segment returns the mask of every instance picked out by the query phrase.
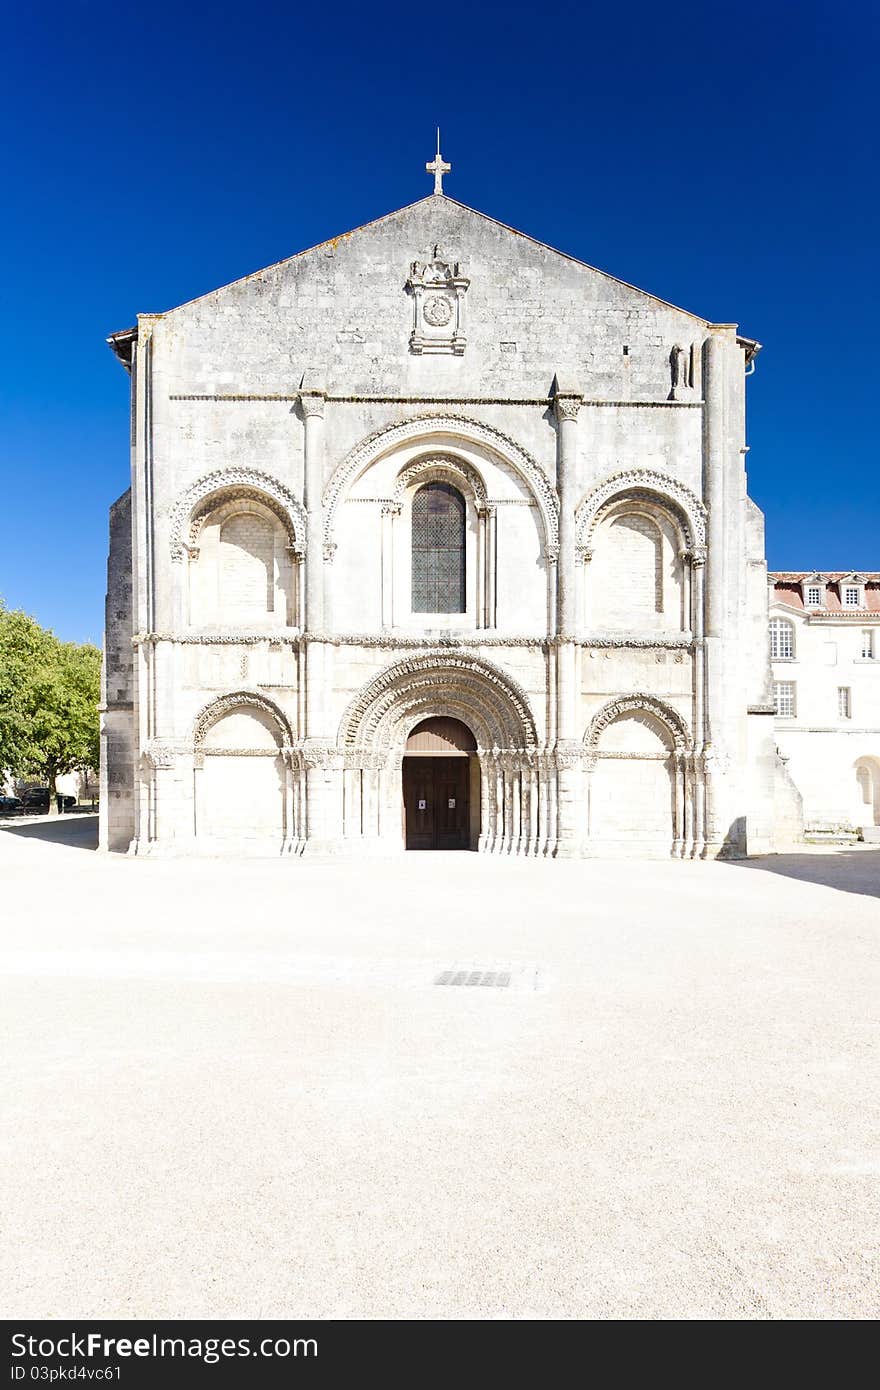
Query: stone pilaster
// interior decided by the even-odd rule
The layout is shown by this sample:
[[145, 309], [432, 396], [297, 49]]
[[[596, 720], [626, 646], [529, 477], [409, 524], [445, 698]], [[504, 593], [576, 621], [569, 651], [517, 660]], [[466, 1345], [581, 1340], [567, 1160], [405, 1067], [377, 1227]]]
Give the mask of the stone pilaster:
[[557, 756], [556, 763], [558, 823], [556, 854], [562, 858], [580, 855], [583, 836], [582, 773], [579, 742], [577, 649], [575, 641], [576, 618], [575, 575], [575, 510], [577, 502], [577, 477], [578, 417], [583, 398], [575, 391], [561, 387], [557, 382], [554, 400], [557, 426], [557, 487], [559, 499], [559, 553], [557, 565], [558, 596], [556, 610], [557, 704], [556, 738]]

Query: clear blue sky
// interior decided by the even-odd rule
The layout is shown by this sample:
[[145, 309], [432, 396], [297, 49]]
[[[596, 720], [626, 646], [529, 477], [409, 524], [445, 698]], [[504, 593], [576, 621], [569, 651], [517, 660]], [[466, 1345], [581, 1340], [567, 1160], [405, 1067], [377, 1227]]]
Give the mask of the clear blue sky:
[[734, 322], [766, 345], [749, 386], [750, 489], [766, 516], [770, 567], [880, 568], [880, 493], [876, 446], [878, 192], [875, 149], [880, 13], [874, 3], [712, 5], [703, 3], [428, 5], [166, 4], [132, 6], [68, 0], [6, 9], [3, 105], [2, 331], [0, 348], [0, 594], [71, 640], [101, 640], [107, 506], [128, 485], [127, 378], [103, 341], [142, 311], [161, 311], [429, 193], [425, 171], [438, 121], [453, 171], [445, 186], [454, 197], [706, 318]]

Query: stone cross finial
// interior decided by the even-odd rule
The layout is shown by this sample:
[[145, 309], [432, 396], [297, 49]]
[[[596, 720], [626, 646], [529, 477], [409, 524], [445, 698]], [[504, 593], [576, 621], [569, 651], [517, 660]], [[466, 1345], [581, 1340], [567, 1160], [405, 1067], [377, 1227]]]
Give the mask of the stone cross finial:
[[443, 191], [442, 184], [443, 175], [451, 171], [451, 165], [443, 160], [440, 151], [440, 131], [438, 126], [437, 131], [437, 150], [435, 160], [426, 163], [426, 172], [433, 173], [435, 182], [434, 193], [442, 195]]

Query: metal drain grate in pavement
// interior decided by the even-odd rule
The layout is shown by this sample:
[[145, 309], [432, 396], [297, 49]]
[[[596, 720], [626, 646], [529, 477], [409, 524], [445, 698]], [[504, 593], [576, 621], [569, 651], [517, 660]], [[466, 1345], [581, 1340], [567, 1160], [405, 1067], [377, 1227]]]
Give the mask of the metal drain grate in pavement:
[[511, 979], [510, 971], [480, 970], [445, 970], [435, 980], [435, 985], [468, 986], [493, 987], [498, 988], [508, 987]]

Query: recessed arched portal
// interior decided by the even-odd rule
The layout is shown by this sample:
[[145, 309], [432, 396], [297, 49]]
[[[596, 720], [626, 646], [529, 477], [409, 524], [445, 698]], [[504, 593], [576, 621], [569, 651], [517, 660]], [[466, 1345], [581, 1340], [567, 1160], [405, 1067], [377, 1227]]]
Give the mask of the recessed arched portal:
[[[346, 837], [361, 836], [403, 848], [407, 841], [402, 768], [436, 757], [451, 765], [439, 771], [439, 777], [464, 776], [450, 767], [456, 760], [468, 768], [466, 833], [459, 824], [452, 841], [441, 838], [437, 848], [471, 848], [482, 852], [516, 854], [554, 853], [555, 847], [555, 788], [550, 785], [551, 769], [538, 753], [536, 725], [526, 693], [511, 676], [493, 663], [464, 651], [428, 651], [397, 662], [378, 674], [354, 696], [341, 721], [338, 742], [345, 761], [344, 824]], [[446, 790], [442, 812], [460, 812], [459, 791]], [[416, 805], [430, 796], [412, 791]], [[427, 779], [427, 769], [410, 774]]]
[[423, 719], [411, 731], [406, 742], [402, 764], [402, 779], [405, 846], [409, 850], [462, 850], [476, 847], [479, 836], [480, 812], [480, 780], [476, 741], [470, 729], [459, 719], [442, 716]]

